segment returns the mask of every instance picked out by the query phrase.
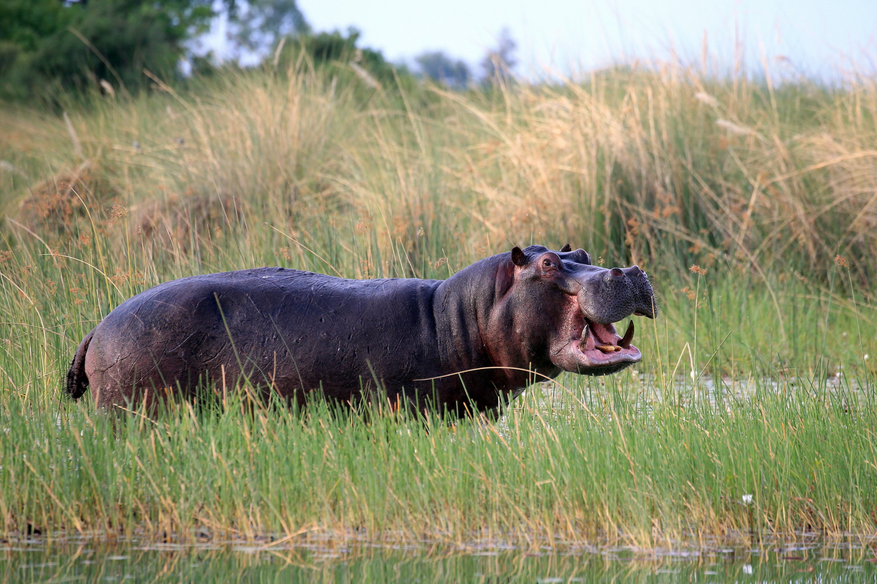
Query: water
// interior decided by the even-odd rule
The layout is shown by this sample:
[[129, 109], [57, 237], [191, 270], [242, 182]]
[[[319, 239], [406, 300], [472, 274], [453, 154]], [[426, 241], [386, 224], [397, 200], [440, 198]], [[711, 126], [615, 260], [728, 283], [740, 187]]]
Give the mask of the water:
[[794, 582], [851, 583], [877, 582], [877, 552], [871, 544], [832, 545], [770, 545], [754, 548], [718, 548], [706, 550], [634, 550], [627, 548], [592, 548], [572, 547], [524, 551], [497, 545], [457, 547], [413, 546], [333, 546], [328, 544], [288, 547], [266, 544], [180, 545], [130, 542], [116, 547], [89, 541], [50, 547], [37, 540], [0, 545], [0, 582], [205, 582], [220, 581], [251, 582], [480, 582], [489, 583], [512, 582], [554, 583], [567, 582], [634, 582], [655, 583], [696, 582]]

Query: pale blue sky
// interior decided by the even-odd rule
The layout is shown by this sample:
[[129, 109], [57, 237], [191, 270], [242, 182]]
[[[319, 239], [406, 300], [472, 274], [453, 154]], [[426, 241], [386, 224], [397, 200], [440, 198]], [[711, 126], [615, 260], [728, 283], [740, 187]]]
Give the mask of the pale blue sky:
[[465, 60], [475, 69], [487, 49], [495, 45], [500, 29], [507, 27], [518, 44], [519, 74], [538, 74], [547, 66], [567, 72], [577, 68], [589, 69], [635, 58], [669, 59], [671, 45], [680, 56], [699, 61], [703, 36], [706, 30], [710, 53], [727, 64], [734, 63], [735, 33], [739, 35], [746, 48], [748, 65], [760, 71], [761, 45], [771, 61], [771, 69], [835, 76], [837, 69], [855, 62], [861, 69], [873, 72], [877, 67], [877, 0], [741, 0], [737, 1], [631, 0], [445, 0], [438, 2], [419, 2], [408, 0], [299, 0], [298, 5], [315, 31], [345, 29], [352, 25], [362, 31], [362, 45], [382, 50], [388, 60], [413, 62], [413, 57], [427, 50], [444, 50], [448, 55]]

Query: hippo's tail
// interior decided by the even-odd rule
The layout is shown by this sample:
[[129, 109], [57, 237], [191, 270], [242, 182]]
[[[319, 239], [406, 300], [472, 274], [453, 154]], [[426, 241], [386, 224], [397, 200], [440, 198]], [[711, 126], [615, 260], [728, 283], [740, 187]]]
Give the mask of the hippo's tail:
[[81, 342], [74, 356], [67, 374], [65, 392], [74, 400], [80, 398], [87, 390], [89, 385], [89, 381], [85, 371], [85, 359], [86, 353], [93, 336], [95, 330], [91, 330]]

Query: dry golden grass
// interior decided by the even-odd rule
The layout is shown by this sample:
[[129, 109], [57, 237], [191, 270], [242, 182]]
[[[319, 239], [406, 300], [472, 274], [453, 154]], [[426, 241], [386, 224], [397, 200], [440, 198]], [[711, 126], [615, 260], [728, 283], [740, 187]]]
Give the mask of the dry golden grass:
[[[230, 74], [199, 91], [181, 95], [166, 87], [157, 95], [127, 102], [110, 99], [70, 114], [70, 123], [17, 112], [0, 120], [0, 132], [9, 137], [4, 157], [14, 156], [31, 181], [6, 177], [3, 196], [11, 216], [35, 228], [54, 228], [65, 236], [87, 217], [76, 209], [83, 203], [106, 218], [115, 203], [129, 210], [130, 240], [117, 236], [119, 245], [133, 241], [160, 254], [186, 253], [194, 245], [214, 245], [225, 233], [259, 239], [277, 253], [283, 236], [308, 239], [321, 255], [339, 248], [353, 254], [349, 275], [420, 273], [446, 256], [463, 262], [514, 243], [578, 244], [607, 261], [676, 269], [695, 263], [733, 265], [752, 271], [781, 270], [823, 280], [837, 254], [849, 259], [854, 276], [864, 283], [877, 253], [877, 87], [868, 79], [840, 90], [805, 84], [774, 87], [744, 79], [717, 81], [692, 70], [667, 67], [652, 71], [614, 70], [595, 73], [583, 81], [539, 86], [517, 85], [488, 92], [455, 93], [427, 87], [402, 96], [362, 88], [355, 80], [344, 85], [308, 70]], [[383, 264], [369, 266], [362, 240], [367, 233]], [[319, 233], [328, 229], [334, 234], [331, 246]]]

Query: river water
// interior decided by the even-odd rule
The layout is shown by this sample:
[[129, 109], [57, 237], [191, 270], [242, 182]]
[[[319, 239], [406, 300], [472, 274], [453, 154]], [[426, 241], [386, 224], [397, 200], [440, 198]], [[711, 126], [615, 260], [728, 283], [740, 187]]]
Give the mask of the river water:
[[554, 583], [567, 582], [632, 582], [655, 583], [696, 582], [759, 582], [877, 583], [877, 541], [826, 545], [815, 543], [786, 545], [778, 543], [747, 547], [714, 547], [707, 549], [671, 550], [641, 550], [619, 547], [545, 547], [525, 550], [497, 544], [461, 546], [432, 545], [384, 546], [357, 544], [351, 547], [326, 544], [282, 546], [269, 542], [186, 545], [129, 542], [113, 545], [85, 540], [48, 546], [39, 539], [0, 543], [0, 582], [250, 582], [480, 582], [489, 583], [512, 582]]

